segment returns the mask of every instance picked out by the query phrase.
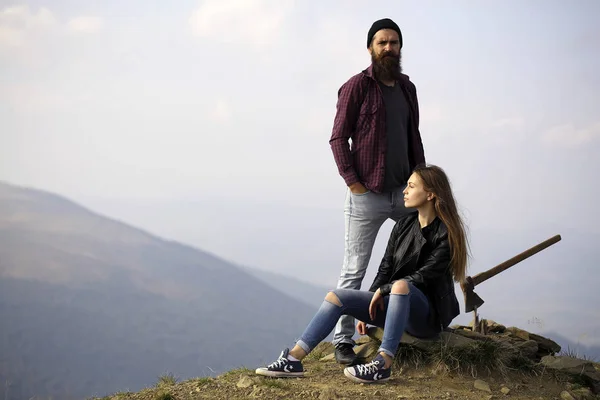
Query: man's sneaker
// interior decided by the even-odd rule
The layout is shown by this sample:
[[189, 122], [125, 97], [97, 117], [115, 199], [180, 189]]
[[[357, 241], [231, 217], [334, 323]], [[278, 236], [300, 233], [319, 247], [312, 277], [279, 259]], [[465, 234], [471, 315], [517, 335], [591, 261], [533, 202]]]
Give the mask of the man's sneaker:
[[301, 361], [292, 361], [287, 358], [290, 350], [286, 348], [281, 354], [277, 360], [266, 367], [256, 369], [255, 373], [259, 375], [267, 376], [272, 377], [300, 377], [304, 375], [303, 365], [302, 365]]
[[347, 365], [351, 366], [356, 364], [358, 362], [358, 358], [356, 354], [353, 349], [353, 345], [348, 343], [341, 343], [335, 346], [335, 357], [336, 361], [340, 364]]
[[382, 355], [378, 354], [376, 358], [371, 363], [357, 365], [345, 368], [344, 371], [345, 376], [354, 381], [360, 383], [371, 383], [384, 382], [390, 379], [391, 371], [391, 367], [384, 370], [385, 361]]

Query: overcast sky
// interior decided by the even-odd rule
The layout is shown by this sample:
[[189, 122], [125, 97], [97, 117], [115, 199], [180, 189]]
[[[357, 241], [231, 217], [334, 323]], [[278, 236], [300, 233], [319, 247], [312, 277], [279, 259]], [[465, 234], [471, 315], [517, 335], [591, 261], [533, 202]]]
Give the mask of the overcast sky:
[[[600, 165], [600, 3], [596, 1], [387, 1], [366, 6], [364, 1], [221, 0], [165, 2], [153, 1], [118, 1], [86, 2], [67, 0], [13, 2], [0, 0], [0, 180], [58, 192], [95, 210], [169, 238], [184, 241], [238, 263], [284, 273], [326, 286], [334, 285], [342, 262], [344, 181], [339, 176], [328, 145], [339, 85], [369, 65], [365, 34], [374, 20], [389, 16], [399, 24], [404, 36], [403, 68], [417, 86], [421, 113], [421, 129], [427, 161], [446, 168], [473, 237], [473, 273], [480, 272], [555, 234], [563, 234], [563, 241], [530, 261], [540, 266], [536, 273], [523, 265], [518, 276], [541, 297], [535, 311], [555, 319], [550, 328], [559, 330], [564, 321], [555, 316], [564, 290], [591, 289], [600, 287], [598, 188]], [[582, 335], [600, 335], [600, 322], [598, 307], [587, 304], [578, 321]], [[377, 243], [369, 276], [373, 276], [391, 225], [386, 223]], [[543, 270], [543, 264], [552, 260], [556, 267]]]

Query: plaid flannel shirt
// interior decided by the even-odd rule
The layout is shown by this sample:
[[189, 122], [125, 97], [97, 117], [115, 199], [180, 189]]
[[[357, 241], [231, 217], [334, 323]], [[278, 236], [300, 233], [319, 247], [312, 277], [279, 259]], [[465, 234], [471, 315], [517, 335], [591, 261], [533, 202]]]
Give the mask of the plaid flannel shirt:
[[[352, 77], [342, 85], [338, 92], [338, 98], [332, 134], [329, 142], [340, 174], [348, 186], [359, 181], [368, 189], [379, 194], [383, 190], [386, 147], [386, 122], [385, 107], [381, 90], [373, 74], [373, 64], [369, 68]], [[407, 75], [402, 74], [402, 78], [399, 83], [409, 105], [410, 117], [408, 128], [408, 143], [409, 164], [412, 170], [418, 165], [425, 163], [424, 151], [419, 128], [419, 109], [416, 88]], [[351, 138], [352, 145], [348, 142]]]

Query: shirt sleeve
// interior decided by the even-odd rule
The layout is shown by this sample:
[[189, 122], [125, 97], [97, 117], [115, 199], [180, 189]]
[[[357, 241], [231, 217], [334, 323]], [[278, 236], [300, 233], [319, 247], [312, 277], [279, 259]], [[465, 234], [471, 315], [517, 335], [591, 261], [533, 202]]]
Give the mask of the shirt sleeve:
[[338, 92], [338, 98], [332, 134], [329, 142], [340, 174], [348, 186], [359, 181], [353, 162], [350, 150], [349, 140], [354, 134], [359, 113], [362, 101], [360, 77], [351, 79], [343, 85]]
[[415, 124], [417, 131], [416, 139], [417, 141], [416, 145], [417, 149], [414, 153], [415, 161], [414, 159], [415, 165], [424, 164], [426, 163], [425, 155], [419, 127], [420, 121], [420, 114], [418, 98], [416, 87], [411, 81], [409, 88], [412, 97], [414, 102], [414, 114]]

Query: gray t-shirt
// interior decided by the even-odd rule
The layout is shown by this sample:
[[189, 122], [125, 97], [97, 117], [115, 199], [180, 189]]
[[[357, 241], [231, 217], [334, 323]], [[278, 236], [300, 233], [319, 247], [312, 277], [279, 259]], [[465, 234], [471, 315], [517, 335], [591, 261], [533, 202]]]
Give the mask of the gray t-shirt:
[[386, 86], [380, 82], [379, 85], [382, 90], [386, 112], [386, 132], [387, 142], [384, 183], [383, 192], [389, 192], [405, 185], [411, 174], [408, 153], [408, 139], [409, 107], [399, 83], [392, 87]]

